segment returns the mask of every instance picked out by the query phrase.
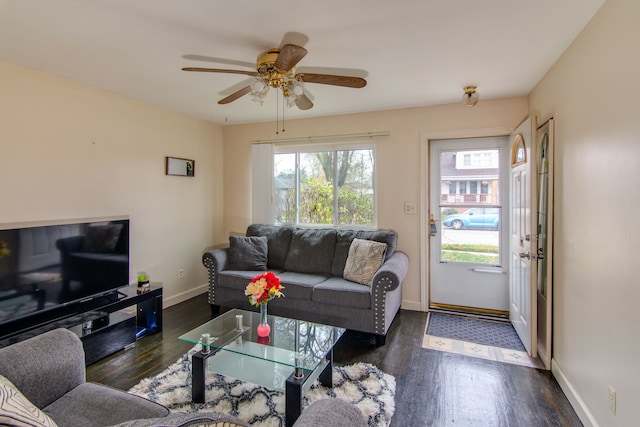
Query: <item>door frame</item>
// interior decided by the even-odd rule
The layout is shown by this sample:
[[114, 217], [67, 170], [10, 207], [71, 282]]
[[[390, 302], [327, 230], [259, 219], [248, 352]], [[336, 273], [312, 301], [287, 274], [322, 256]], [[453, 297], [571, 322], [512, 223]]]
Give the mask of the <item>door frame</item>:
[[429, 311], [429, 294], [430, 290], [429, 277], [429, 267], [430, 251], [429, 238], [430, 196], [430, 188], [429, 151], [430, 140], [495, 137], [501, 137], [509, 135], [513, 130], [513, 128], [507, 127], [493, 127], [489, 128], [457, 129], [438, 131], [433, 131], [421, 132], [420, 137], [420, 206], [425, 208], [419, 209], [420, 215], [420, 285], [421, 292], [420, 301], [420, 310], [425, 312]]

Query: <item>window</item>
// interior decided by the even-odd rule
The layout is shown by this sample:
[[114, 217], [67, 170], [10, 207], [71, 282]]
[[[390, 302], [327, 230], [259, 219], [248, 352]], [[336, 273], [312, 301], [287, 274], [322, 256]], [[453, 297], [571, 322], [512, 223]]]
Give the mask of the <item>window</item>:
[[[469, 151], [459, 152], [454, 156], [455, 166], [456, 169], [476, 169], [480, 168], [487, 169], [493, 169], [498, 168], [499, 157], [497, 150], [482, 150], [480, 151]], [[458, 161], [461, 157], [462, 162]]]
[[276, 147], [273, 154], [274, 223], [283, 223], [313, 225], [353, 225], [371, 226], [375, 225], [375, 209], [374, 162], [375, 152], [374, 147], [316, 147]]

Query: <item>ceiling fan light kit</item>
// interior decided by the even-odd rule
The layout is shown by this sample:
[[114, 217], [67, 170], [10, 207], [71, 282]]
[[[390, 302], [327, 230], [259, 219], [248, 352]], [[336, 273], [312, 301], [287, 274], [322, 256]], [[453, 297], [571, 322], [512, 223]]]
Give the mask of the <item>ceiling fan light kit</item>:
[[305, 73], [296, 73], [296, 66], [300, 60], [306, 56], [307, 51], [304, 47], [292, 44], [286, 44], [279, 48], [274, 48], [260, 54], [256, 60], [256, 71], [249, 71], [211, 68], [187, 67], [181, 69], [185, 71], [242, 74], [254, 77], [254, 81], [249, 85], [218, 101], [219, 104], [227, 104], [247, 94], [251, 93], [253, 101], [259, 105], [263, 105], [264, 99], [270, 88], [280, 90], [287, 105], [291, 106], [295, 105], [302, 110], [313, 108], [313, 103], [305, 93], [304, 83], [313, 83], [355, 88], [361, 88], [366, 86], [366, 80], [358, 77], [325, 74]]
[[467, 86], [463, 88], [464, 92], [464, 94], [462, 98], [462, 102], [465, 106], [469, 107], [473, 107], [474, 106], [478, 103], [479, 99], [479, 97], [476, 91], [477, 87], [478, 86]]

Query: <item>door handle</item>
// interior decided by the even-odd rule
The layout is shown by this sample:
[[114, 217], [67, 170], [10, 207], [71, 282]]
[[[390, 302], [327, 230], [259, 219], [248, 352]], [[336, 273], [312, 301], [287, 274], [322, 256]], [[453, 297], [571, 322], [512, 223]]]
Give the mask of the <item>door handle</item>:
[[436, 236], [437, 232], [436, 222], [433, 214], [430, 214], [430, 221], [429, 219], [430, 225], [429, 223], [430, 231], [430, 236]]
[[523, 259], [531, 259], [531, 256], [529, 252], [520, 252], [519, 255], [520, 258]]

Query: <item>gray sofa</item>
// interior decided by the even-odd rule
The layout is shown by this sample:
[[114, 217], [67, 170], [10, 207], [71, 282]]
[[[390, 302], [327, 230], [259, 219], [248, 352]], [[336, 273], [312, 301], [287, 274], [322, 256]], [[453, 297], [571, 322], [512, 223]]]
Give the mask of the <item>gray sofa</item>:
[[[203, 263], [209, 273], [209, 287], [208, 300], [215, 316], [221, 307], [255, 310], [244, 294], [245, 287], [251, 279], [265, 270], [273, 271], [280, 279], [285, 297], [273, 299], [268, 305], [269, 314], [327, 324], [372, 334], [376, 337], [376, 345], [383, 345], [389, 328], [401, 305], [402, 283], [407, 273], [409, 260], [406, 254], [397, 250], [397, 233], [390, 230], [365, 231], [328, 228], [317, 229], [259, 224], [253, 224], [248, 227], [245, 238], [230, 236], [230, 247], [208, 251], [203, 254]], [[353, 264], [350, 254], [355, 239], [386, 244], [381, 266], [373, 271], [370, 283], [364, 284], [345, 279], [346, 272], [345, 267]]]
[[[84, 427], [103, 426], [126, 427], [179, 426], [202, 426], [247, 427], [246, 423], [232, 416], [211, 412], [187, 413], [172, 413], [164, 406], [132, 394], [106, 386], [85, 381], [84, 351], [80, 339], [67, 329], [57, 329], [0, 349], [0, 425], [18, 426], [31, 425], [35, 426]], [[365, 426], [364, 417], [358, 408], [350, 403], [339, 399], [328, 399], [315, 402], [305, 409], [293, 427], [329, 425], [336, 426]]]

